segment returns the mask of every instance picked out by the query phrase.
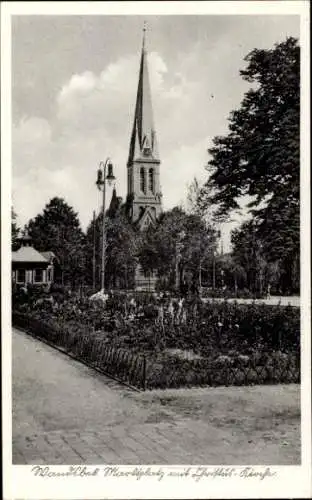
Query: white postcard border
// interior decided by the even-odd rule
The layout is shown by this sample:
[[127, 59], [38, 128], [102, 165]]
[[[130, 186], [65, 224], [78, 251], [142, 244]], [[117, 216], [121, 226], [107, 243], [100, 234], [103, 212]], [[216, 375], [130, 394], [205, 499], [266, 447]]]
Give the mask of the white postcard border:
[[[52, 499], [142, 498], [239, 498], [310, 497], [311, 493], [311, 353], [310, 270], [310, 151], [309, 132], [310, 128], [309, 101], [309, 2], [298, 1], [286, 2], [261, 1], [247, 2], [219, 2], [31, 2], [15, 2], [2, 4], [1, 29], [1, 58], [2, 104], [1, 108], [2, 142], [1, 158], [2, 162], [2, 250], [2, 362], [3, 416], [4, 498]], [[302, 83], [301, 160], [301, 274], [302, 372], [301, 397], [302, 421], [301, 431], [302, 441], [302, 466], [270, 467], [277, 475], [262, 481], [258, 479], [243, 479], [239, 477], [206, 479], [199, 481], [167, 478], [160, 480], [146, 477], [139, 480], [135, 478], [90, 477], [70, 478], [44, 478], [35, 476], [31, 471], [33, 466], [12, 466], [11, 381], [11, 339], [10, 288], [11, 270], [10, 251], [11, 187], [11, 15], [57, 15], [84, 14], [161, 15], [232, 14], [301, 15], [301, 35], [302, 59], [301, 78]], [[53, 466], [53, 471], [68, 470], [68, 466]], [[168, 472], [174, 467], [161, 467]], [[265, 469], [254, 466], [255, 470]], [[187, 466], [178, 466], [181, 470]]]

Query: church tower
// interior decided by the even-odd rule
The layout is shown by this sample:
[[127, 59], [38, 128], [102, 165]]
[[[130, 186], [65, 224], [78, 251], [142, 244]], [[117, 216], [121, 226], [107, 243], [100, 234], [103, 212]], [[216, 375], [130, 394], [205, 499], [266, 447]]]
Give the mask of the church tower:
[[138, 86], [133, 127], [131, 136], [128, 161], [127, 165], [128, 177], [127, 188], [130, 220], [134, 223], [137, 223], [141, 230], [145, 228], [150, 224], [155, 222], [162, 210], [160, 186], [160, 162], [156, 135], [153, 116], [147, 59], [147, 54], [145, 44], [145, 35], [146, 29], [144, 26], [143, 35], [143, 42], [141, 55]]

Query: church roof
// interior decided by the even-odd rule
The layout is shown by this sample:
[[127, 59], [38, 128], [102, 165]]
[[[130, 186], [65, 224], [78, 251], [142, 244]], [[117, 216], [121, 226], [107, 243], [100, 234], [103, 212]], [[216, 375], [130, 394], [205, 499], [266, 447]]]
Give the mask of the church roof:
[[153, 225], [155, 224], [155, 220], [153, 215], [151, 212], [149, 207], [145, 207], [142, 212], [135, 224], [137, 225], [140, 230], [145, 229], [147, 229], [148, 226]]
[[12, 253], [12, 262], [24, 262], [43, 263], [47, 264], [48, 260], [40, 253], [30, 246], [23, 246], [18, 250]]
[[120, 207], [122, 202], [122, 197], [118, 197], [117, 194], [115, 186], [113, 189], [111, 201], [107, 212], [108, 216], [112, 217], [112, 216], [116, 215], [116, 214]]
[[128, 165], [137, 159], [146, 159], [159, 160], [158, 148], [155, 128], [154, 125], [152, 105], [147, 60], [147, 54], [145, 46], [145, 28], [144, 30], [143, 43], [141, 55], [138, 86], [136, 103], [134, 121], [130, 143]]

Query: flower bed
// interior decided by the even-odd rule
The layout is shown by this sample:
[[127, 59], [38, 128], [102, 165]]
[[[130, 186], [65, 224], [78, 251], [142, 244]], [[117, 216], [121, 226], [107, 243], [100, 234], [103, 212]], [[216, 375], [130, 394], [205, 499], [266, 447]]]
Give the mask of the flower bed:
[[[300, 382], [300, 308], [259, 305], [255, 304], [246, 305], [225, 303], [204, 303], [192, 298], [182, 306], [183, 314], [171, 314], [170, 303], [164, 299], [160, 300], [150, 295], [128, 299], [125, 295], [110, 298], [105, 305], [74, 299], [61, 303], [46, 301], [20, 304], [14, 309], [31, 322], [31, 329], [53, 343], [64, 347], [78, 357], [96, 365], [117, 376], [119, 370], [121, 378], [136, 386], [152, 388], [161, 387], [175, 387], [197, 385], [231, 385]], [[112, 357], [104, 355], [111, 348], [116, 354]], [[141, 360], [132, 364], [131, 356], [138, 356]], [[126, 354], [117, 358], [117, 352], [129, 353], [128, 362]]]

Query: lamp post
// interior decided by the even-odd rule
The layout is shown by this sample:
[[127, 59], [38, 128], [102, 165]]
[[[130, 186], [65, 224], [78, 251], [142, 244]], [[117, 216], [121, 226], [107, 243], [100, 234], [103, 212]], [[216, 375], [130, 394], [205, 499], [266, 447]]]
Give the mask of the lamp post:
[[215, 257], [215, 252], [213, 249], [213, 260], [212, 265], [213, 263], [212, 276], [212, 283], [213, 291], [215, 290], [216, 284], [216, 267], [215, 263], [216, 255]]
[[105, 288], [105, 261], [106, 241], [105, 218], [105, 210], [106, 182], [107, 180], [110, 186], [115, 179], [113, 172], [113, 165], [110, 159], [111, 158], [107, 158], [104, 164], [101, 160], [97, 174], [97, 179], [96, 184], [99, 190], [103, 192], [102, 211], [102, 247], [101, 270], [101, 291], [104, 292]]
[[96, 275], [96, 218], [95, 211], [93, 211], [93, 247], [92, 266], [92, 282], [93, 292], [95, 291]]
[[181, 252], [183, 245], [183, 240], [186, 234], [183, 230], [178, 233], [178, 235], [175, 248], [175, 254], [176, 252], [175, 259], [175, 288], [177, 293], [179, 292], [180, 286], [179, 265], [181, 256]]

